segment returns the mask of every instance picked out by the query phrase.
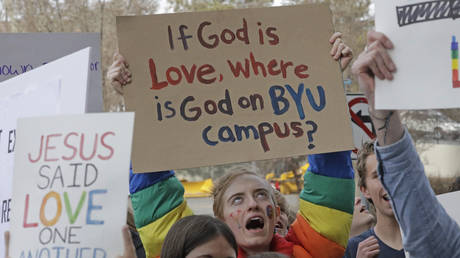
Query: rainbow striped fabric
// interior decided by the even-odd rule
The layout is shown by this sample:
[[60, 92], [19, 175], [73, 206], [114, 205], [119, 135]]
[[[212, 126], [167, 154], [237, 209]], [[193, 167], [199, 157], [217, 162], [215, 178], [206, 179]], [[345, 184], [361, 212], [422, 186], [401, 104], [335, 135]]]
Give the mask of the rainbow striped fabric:
[[[333, 153], [310, 155], [309, 160], [310, 166], [304, 177], [304, 188], [300, 195], [299, 212], [296, 220], [292, 226], [287, 240], [294, 242], [293, 253], [294, 257], [342, 257], [346, 247], [352, 219], [354, 196], [354, 176], [349, 151]], [[130, 173], [130, 189], [135, 218], [135, 222], [145, 249], [147, 257], [158, 257], [161, 252], [161, 246], [168, 231], [174, 223], [181, 218], [193, 214], [184, 198], [184, 190], [181, 184], [175, 177], [173, 170], [153, 173], [139, 174]]]
[[188, 207], [184, 198], [184, 188], [174, 175], [174, 171], [169, 171], [150, 173], [136, 174], [130, 173], [130, 190], [136, 227], [138, 231], [146, 253], [146, 257], [159, 257], [162, 245], [167, 233], [174, 223], [181, 218], [187, 216], [192, 215], [192, 210]]
[[350, 152], [340, 152], [312, 155], [309, 156], [310, 167], [304, 177], [304, 187], [300, 195], [299, 206], [299, 212], [296, 220], [291, 227], [295, 234], [297, 241], [303, 248], [294, 248], [294, 257], [342, 257], [347, 246], [353, 213], [354, 194], [355, 190], [354, 177], [354, 173], [350, 157]]

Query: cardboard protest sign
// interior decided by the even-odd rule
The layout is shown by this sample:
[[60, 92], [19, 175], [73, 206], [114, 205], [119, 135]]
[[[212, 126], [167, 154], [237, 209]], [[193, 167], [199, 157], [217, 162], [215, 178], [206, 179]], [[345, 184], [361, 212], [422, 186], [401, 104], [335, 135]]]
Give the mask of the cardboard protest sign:
[[454, 219], [460, 226], [460, 206], [458, 205], [460, 201], [460, 191], [455, 191], [457, 192], [452, 192], [439, 195], [437, 195], [438, 200], [452, 219]]
[[358, 150], [361, 149], [363, 143], [372, 139], [375, 138], [375, 130], [370, 117], [368, 110], [368, 106], [366, 97], [362, 94], [352, 94], [348, 93], [347, 96], [347, 100], [350, 112], [352, 122], [352, 126], [353, 140], [355, 148], [352, 153], [352, 159], [356, 159], [358, 157], [356, 155]]
[[136, 112], [135, 135], [133, 142], [133, 168], [135, 172], [143, 172], [195, 167], [201, 166], [342, 150], [353, 149], [349, 116], [347, 111], [339, 64], [331, 58], [329, 38], [333, 33], [330, 10], [324, 5], [304, 5], [300, 6], [146, 16], [116, 17], [120, 52], [128, 61], [134, 80], [125, 90], [125, 99], [127, 110]]
[[[9, 228], [9, 223], [11, 219], [12, 195], [13, 170], [16, 141], [16, 122], [18, 117], [25, 117], [45, 115], [51, 115], [61, 113], [84, 113], [86, 104], [86, 93], [89, 71], [88, 66], [90, 58], [90, 49], [88, 48], [65, 57], [8, 80], [0, 83], [0, 206], [0, 243], [4, 242], [3, 237], [3, 232]], [[4, 257], [4, 245], [0, 244], [0, 257]]]
[[376, 14], [376, 30], [385, 33], [395, 45], [394, 49], [389, 52], [397, 68], [393, 81], [376, 81], [376, 109], [432, 109], [460, 107], [460, 83], [458, 73], [458, 43], [460, 36], [460, 2], [447, 0], [433, 1], [407, 0], [377, 0], [375, 8]]
[[11, 225], [11, 257], [115, 257], [123, 253], [122, 226], [126, 224], [130, 155], [134, 117], [133, 113], [103, 113], [97, 114], [74, 115], [47, 117], [23, 118], [18, 120], [16, 155], [15, 160], [13, 198]]
[[0, 55], [2, 58], [0, 62], [0, 82], [11, 78], [50, 62], [80, 50], [84, 48], [91, 47], [90, 62], [87, 67], [89, 71], [87, 97], [86, 112], [103, 112], [102, 85], [102, 71], [100, 47], [101, 45], [100, 33], [0, 33]]

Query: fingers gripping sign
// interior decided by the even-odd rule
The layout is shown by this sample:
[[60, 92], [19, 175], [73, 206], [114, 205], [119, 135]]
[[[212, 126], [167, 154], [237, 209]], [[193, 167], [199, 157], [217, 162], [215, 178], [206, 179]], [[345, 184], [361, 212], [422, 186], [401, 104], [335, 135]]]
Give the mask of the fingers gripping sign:
[[[396, 71], [396, 67], [389, 54], [388, 51], [394, 48], [393, 43], [383, 33], [372, 31], [368, 33], [366, 49], [359, 56], [353, 65], [352, 70], [353, 74], [358, 78], [358, 82], [362, 91], [365, 93], [369, 106], [369, 113], [373, 121], [376, 131], [378, 142], [385, 145], [395, 142], [402, 137], [404, 130], [400, 121], [399, 114], [395, 115], [394, 110], [375, 110], [375, 76], [382, 80], [393, 80], [393, 75]], [[388, 129], [390, 124], [392, 129], [390, 134]]]
[[371, 69], [374, 74], [381, 80], [385, 79], [392, 80], [393, 78], [392, 72], [396, 71], [395, 70], [395, 66], [381, 41], [375, 41], [369, 44], [365, 54], [369, 55], [371, 59]]
[[386, 79], [391, 80], [393, 79], [393, 75], [396, 71], [396, 67], [387, 51], [393, 48], [393, 44], [383, 33], [372, 31], [368, 33], [366, 49], [359, 56], [355, 63], [353, 64], [352, 71], [358, 78], [359, 83], [369, 102], [371, 110], [373, 109], [374, 103], [375, 82], [374, 77], [376, 76], [380, 79]]
[[377, 257], [380, 251], [378, 240], [373, 236], [371, 236], [359, 243], [358, 248], [357, 254], [356, 258], [366, 258]]
[[376, 41], [380, 41], [386, 49], [393, 49], [394, 46], [390, 39], [384, 34], [380, 32], [373, 31], [369, 31], [367, 35], [367, 41], [368, 45]]
[[131, 82], [131, 73], [128, 68], [129, 66], [125, 59], [121, 54], [117, 53], [115, 53], [113, 57], [113, 61], [112, 65], [108, 68], [107, 74], [107, 78], [110, 82], [112, 86], [118, 93], [123, 94], [123, 89], [121, 88]]
[[345, 70], [348, 65], [351, 61], [353, 57], [353, 53], [351, 48], [346, 45], [343, 41], [342, 37], [342, 33], [338, 32], [335, 32], [331, 37], [328, 42], [333, 45], [332, 46], [330, 53], [334, 60], [340, 60], [340, 63], [342, 71]]

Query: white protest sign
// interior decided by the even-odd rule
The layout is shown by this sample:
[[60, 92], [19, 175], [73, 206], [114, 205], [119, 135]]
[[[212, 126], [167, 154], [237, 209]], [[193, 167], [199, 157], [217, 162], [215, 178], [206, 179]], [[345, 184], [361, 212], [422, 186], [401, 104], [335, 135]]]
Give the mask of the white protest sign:
[[391, 40], [395, 47], [389, 52], [397, 68], [393, 81], [383, 80], [377, 80], [376, 84], [375, 103], [377, 109], [432, 109], [460, 107], [460, 85], [458, 73], [458, 43], [460, 36], [460, 1], [441, 0], [437, 1], [403, 0], [377, 0], [375, 8], [376, 12], [376, 30], [385, 33]]
[[0, 257], [4, 257], [3, 232], [9, 228], [9, 221], [11, 220], [12, 190], [13, 165], [14, 159], [16, 140], [16, 122], [17, 118], [43, 115], [51, 115], [61, 113], [66, 113], [73, 114], [84, 113], [86, 102], [86, 93], [88, 77], [88, 66], [90, 55], [90, 49], [88, 48], [35, 69], [31, 71], [0, 83], [0, 205]]
[[452, 219], [456, 221], [459, 226], [460, 224], [460, 204], [459, 206], [460, 200], [460, 191], [455, 191], [457, 192], [452, 192], [444, 194], [438, 195], [437, 196], [438, 200]]
[[23, 73], [87, 47], [91, 47], [90, 63], [88, 64], [89, 74], [89, 85], [87, 93], [87, 99], [86, 112], [103, 112], [102, 85], [102, 71], [100, 47], [101, 43], [100, 37], [100, 33], [0, 33], [0, 56], [2, 57], [0, 61], [0, 82], [6, 80]]
[[353, 141], [355, 146], [355, 148], [352, 153], [352, 159], [356, 159], [358, 157], [356, 155], [358, 150], [361, 149], [363, 143], [372, 139], [375, 138], [375, 130], [371, 121], [371, 118], [368, 111], [368, 106], [366, 97], [362, 94], [347, 94], [347, 101], [349, 108], [352, 124]]
[[26, 118], [18, 119], [17, 140], [13, 185], [13, 199], [11, 225], [11, 257], [115, 257], [123, 253], [122, 226], [126, 224], [127, 196], [134, 113], [102, 113], [92, 114]]

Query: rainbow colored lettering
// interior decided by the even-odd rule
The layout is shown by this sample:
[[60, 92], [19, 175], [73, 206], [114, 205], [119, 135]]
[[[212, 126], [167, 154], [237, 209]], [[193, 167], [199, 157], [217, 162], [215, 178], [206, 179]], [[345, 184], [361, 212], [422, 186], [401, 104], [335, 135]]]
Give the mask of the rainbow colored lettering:
[[460, 84], [458, 72], [458, 43], [455, 36], [452, 36], [451, 50], [452, 64], [452, 76], [453, 88], [460, 88]]

